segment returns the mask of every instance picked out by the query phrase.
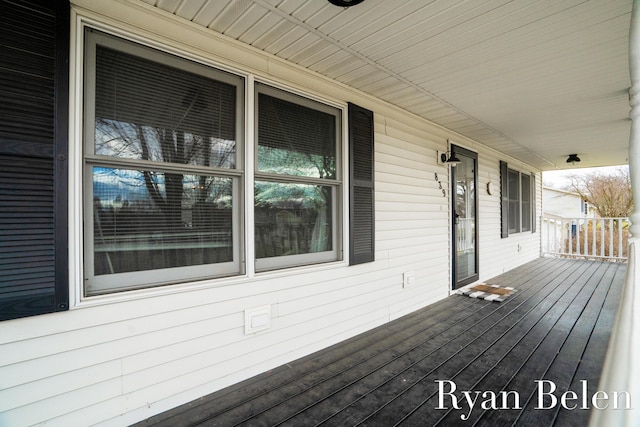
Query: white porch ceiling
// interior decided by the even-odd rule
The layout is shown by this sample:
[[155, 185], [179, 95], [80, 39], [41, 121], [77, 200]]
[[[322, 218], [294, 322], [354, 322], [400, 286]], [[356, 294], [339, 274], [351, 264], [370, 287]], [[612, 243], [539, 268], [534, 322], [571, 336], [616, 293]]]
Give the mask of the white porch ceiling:
[[582, 160], [580, 167], [627, 164], [630, 129], [628, 91], [629, 86], [628, 41], [632, 0], [369, 0], [347, 9], [334, 6], [325, 0], [142, 0], [168, 12], [361, 90], [544, 170], [567, 169], [566, 156], [576, 152]]

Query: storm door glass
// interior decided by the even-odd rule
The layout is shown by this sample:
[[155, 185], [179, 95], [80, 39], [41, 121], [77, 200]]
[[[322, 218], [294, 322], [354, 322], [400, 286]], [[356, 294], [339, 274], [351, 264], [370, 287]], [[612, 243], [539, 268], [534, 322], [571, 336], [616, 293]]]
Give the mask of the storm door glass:
[[453, 148], [456, 155], [461, 161], [456, 167], [452, 168], [453, 184], [453, 220], [454, 278], [454, 287], [458, 287], [477, 280], [478, 274], [477, 235], [477, 205], [476, 201], [477, 175], [477, 154], [458, 147]]

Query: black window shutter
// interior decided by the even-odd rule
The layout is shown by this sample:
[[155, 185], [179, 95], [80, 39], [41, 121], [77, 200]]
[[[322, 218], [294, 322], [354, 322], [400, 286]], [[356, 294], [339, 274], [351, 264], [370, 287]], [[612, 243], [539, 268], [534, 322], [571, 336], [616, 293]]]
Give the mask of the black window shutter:
[[506, 162], [500, 160], [500, 176], [501, 192], [500, 190], [501, 198], [501, 207], [500, 211], [501, 215], [501, 238], [506, 238], [509, 234], [509, 211], [508, 213], [509, 205], [508, 178], [508, 166]]
[[349, 121], [349, 147], [350, 181], [349, 195], [350, 205], [350, 265], [365, 263], [374, 261], [375, 243], [375, 227], [374, 154], [374, 127], [373, 112], [353, 104], [349, 103], [348, 107]]
[[536, 194], [537, 194], [536, 185], [536, 175], [532, 173], [531, 176], [531, 207], [532, 223], [531, 230], [532, 228], [532, 233], [536, 233], [537, 219]]
[[69, 24], [69, 1], [0, 0], [2, 13], [0, 29], [1, 48], [0, 57], [1, 82], [0, 125], [0, 321], [68, 309], [67, 200], [67, 151]]

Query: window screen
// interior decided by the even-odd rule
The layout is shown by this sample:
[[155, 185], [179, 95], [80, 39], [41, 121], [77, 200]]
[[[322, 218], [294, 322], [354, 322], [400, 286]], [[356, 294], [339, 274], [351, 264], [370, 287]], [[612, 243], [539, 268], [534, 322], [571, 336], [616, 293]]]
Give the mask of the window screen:
[[216, 70], [88, 29], [86, 35], [85, 120], [85, 266], [87, 281], [86, 293], [90, 295], [193, 279], [238, 273], [240, 269], [240, 184], [243, 174], [236, 169], [241, 123], [242, 79]]
[[259, 122], [258, 171], [288, 175], [332, 179], [336, 179], [336, 114], [330, 114], [275, 97], [260, 93], [258, 107]]
[[509, 169], [508, 172], [508, 207], [509, 229], [509, 233], [515, 233], [520, 232], [520, 187], [519, 172]]
[[236, 138], [235, 134], [236, 118], [236, 87], [195, 73], [179, 69], [113, 49], [98, 45], [96, 49], [95, 104], [95, 154], [122, 158], [204, 166], [235, 167]]
[[256, 179], [254, 184], [255, 242], [256, 265], [258, 270], [337, 260], [339, 256], [338, 200], [341, 189], [338, 173], [339, 167], [338, 155], [340, 144], [340, 111], [336, 108], [258, 84], [257, 122]]
[[531, 231], [532, 212], [532, 208], [531, 197], [532, 193], [531, 184], [531, 176], [526, 174], [521, 174], [521, 187], [522, 195], [521, 199], [522, 201], [521, 205], [522, 213], [522, 224], [521, 231]]

